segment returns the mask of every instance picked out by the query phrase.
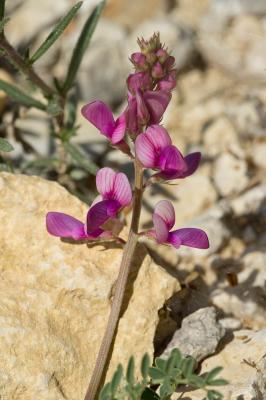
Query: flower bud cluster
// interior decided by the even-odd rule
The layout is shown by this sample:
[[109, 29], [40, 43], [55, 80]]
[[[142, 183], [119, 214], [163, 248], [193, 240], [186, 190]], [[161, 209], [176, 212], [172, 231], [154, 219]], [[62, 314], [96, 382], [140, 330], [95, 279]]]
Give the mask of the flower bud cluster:
[[135, 68], [135, 73], [131, 74], [127, 79], [128, 95], [128, 106], [126, 112], [127, 128], [129, 133], [133, 139], [142, 131], [144, 126], [148, 125], [157, 124], [161, 121], [164, 112], [171, 98], [171, 91], [176, 85], [176, 70], [174, 67], [175, 60], [173, 56], [169, 55], [168, 51], [160, 41], [159, 33], [152, 35], [152, 38], [146, 41], [143, 38], [138, 40], [140, 51], [132, 54], [130, 59]]

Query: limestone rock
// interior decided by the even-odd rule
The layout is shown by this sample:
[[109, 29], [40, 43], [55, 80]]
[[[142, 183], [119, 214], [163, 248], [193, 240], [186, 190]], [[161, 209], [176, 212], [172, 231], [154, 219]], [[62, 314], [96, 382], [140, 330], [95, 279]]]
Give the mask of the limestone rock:
[[246, 164], [244, 160], [240, 160], [228, 153], [224, 153], [216, 160], [214, 168], [214, 181], [219, 192], [223, 196], [227, 196], [232, 195], [238, 193], [246, 187], [248, 183], [247, 170]]
[[180, 329], [176, 331], [172, 339], [163, 354], [164, 358], [168, 356], [174, 348], [179, 348], [182, 354], [192, 356], [198, 361], [202, 360], [215, 352], [218, 344], [222, 337], [224, 336], [225, 332], [224, 328], [216, 321], [216, 311], [214, 307], [207, 307], [198, 310], [188, 316], [182, 321], [182, 325]]
[[[0, 363], [0, 396], [9, 400], [16, 399], [61, 400], [65, 399], [80, 400], [84, 395], [97, 353], [110, 309], [113, 287], [115, 283], [122, 255], [122, 249], [113, 244], [92, 246], [84, 244], [73, 244], [48, 235], [45, 228], [45, 215], [47, 211], [56, 210], [70, 214], [78, 218], [84, 218], [88, 207], [57, 184], [39, 178], [1, 173], [0, 178], [0, 258], [1, 282], [0, 318], [1, 322], [0, 339], [1, 358]], [[164, 303], [179, 287], [178, 282], [150, 260], [144, 249], [140, 246], [134, 259], [123, 316], [120, 322], [108, 376], [113, 372], [119, 362], [125, 363], [133, 352], [137, 362], [146, 351], [152, 354], [154, 333], [158, 322], [158, 310]]]
[[[241, 272], [236, 271], [237, 277], [237, 286], [229, 286], [225, 279], [224, 282], [221, 278], [218, 287], [211, 294], [211, 300], [213, 304], [223, 311], [225, 315], [229, 315], [236, 318], [242, 322], [243, 326], [247, 328], [260, 329], [265, 326], [265, 319], [266, 315], [265, 308], [265, 291], [266, 273], [265, 269], [266, 257], [266, 253], [261, 251], [251, 251], [240, 259], [241, 267]], [[227, 272], [221, 270], [223, 267], [219, 269], [220, 275]]]
[[133, 2], [129, 0], [115, 0], [108, 2], [104, 11], [103, 15], [110, 20], [114, 21], [118, 23], [127, 29], [130, 30], [134, 29], [137, 24], [139, 24], [156, 16], [164, 14], [166, 10], [166, 2], [162, 2], [159, 0], [148, 0], [144, 2], [141, 0], [137, 0]]
[[40, 31], [50, 25], [63, 15], [69, 7], [69, 3], [65, 0], [59, 0], [55, 2], [52, 0], [47, 0], [44, 2], [37, 2], [34, 0], [25, 1], [18, 7], [13, 10], [12, 17], [6, 26], [5, 30], [10, 41], [15, 47], [27, 43], [30, 39], [35, 39], [36, 35], [40, 33]]
[[266, 184], [261, 184], [247, 191], [243, 194], [231, 201], [230, 205], [235, 215], [238, 216], [248, 214], [253, 214], [258, 213], [265, 202], [266, 196]]
[[[202, 365], [201, 372], [204, 373], [210, 371], [213, 367], [221, 366], [224, 368], [220, 375], [220, 376], [229, 381], [229, 385], [223, 386], [217, 388], [224, 396], [226, 400], [240, 400], [264, 399], [264, 397], [256, 397], [256, 392], [254, 387], [254, 383], [258, 383], [257, 369], [261, 364], [261, 359], [265, 356], [266, 336], [266, 330], [264, 329], [259, 331], [242, 330], [235, 332], [231, 341], [217, 354], [205, 360]], [[191, 392], [185, 392], [182, 398], [189, 400], [202, 400], [206, 394], [204, 391], [198, 390]], [[179, 399], [180, 393], [172, 398], [175, 399]], [[265, 369], [263, 373], [265, 374]]]
[[258, 143], [254, 144], [251, 150], [251, 155], [253, 163], [259, 168], [266, 169], [266, 143]]
[[206, 154], [211, 157], [216, 156], [221, 153], [225, 151], [234, 149], [234, 147], [239, 147], [239, 145], [237, 137], [237, 133], [233, 126], [228, 119], [224, 117], [220, 117], [211, 124], [206, 130], [204, 136], [204, 145], [206, 150]]

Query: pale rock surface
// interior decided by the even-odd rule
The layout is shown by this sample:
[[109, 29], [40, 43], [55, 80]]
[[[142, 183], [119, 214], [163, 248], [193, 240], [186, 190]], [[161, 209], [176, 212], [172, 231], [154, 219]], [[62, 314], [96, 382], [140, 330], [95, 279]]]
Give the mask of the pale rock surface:
[[[85, 219], [87, 207], [57, 184], [39, 178], [1, 173], [0, 178], [0, 267], [1, 271], [0, 330], [0, 395], [5, 399], [42, 400], [81, 399], [84, 395], [97, 353], [110, 309], [112, 294], [122, 256], [122, 249], [110, 243], [105, 250], [104, 245], [88, 246], [84, 244], [71, 244], [49, 235], [45, 227], [45, 213], [52, 210], [68, 213], [80, 219]], [[152, 261], [143, 248], [139, 247], [132, 268], [128, 297], [132, 294], [130, 304], [125, 303], [124, 313], [119, 325], [108, 378], [119, 362], [125, 363], [133, 352], [138, 364], [142, 355], [146, 352], [153, 353], [153, 340], [158, 318], [158, 310], [164, 303], [179, 287], [178, 282]]]
[[246, 164], [244, 160], [240, 160], [228, 153], [223, 153], [216, 161], [214, 167], [214, 181], [217, 188], [219, 192], [222, 196], [228, 196], [236, 194], [240, 192], [247, 186], [248, 182], [247, 172], [247, 168]]
[[[234, 333], [231, 341], [217, 354], [205, 360], [202, 364], [201, 373], [207, 372], [216, 367], [221, 366], [225, 369], [219, 374], [223, 378], [229, 381], [229, 385], [218, 387], [217, 388], [224, 396], [224, 400], [245, 400], [264, 399], [264, 397], [256, 397], [255, 384], [258, 388], [257, 364], [261, 366], [261, 359], [265, 356], [266, 340], [266, 329], [258, 331], [241, 330]], [[185, 400], [202, 400], [206, 394], [205, 391], [197, 390], [192, 392], [185, 392], [181, 398]], [[179, 399], [180, 393], [172, 397], [175, 400]], [[265, 370], [262, 372], [265, 374]]]
[[[266, 260], [266, 253], [261, 251], [251, 251], [239, 260], [241, 267], [240, 272], [236, 271], [237, 275], [237, 285], [232, 287], [225, 281], [227, 280], [220, 279], [218, 286], [211, 294], [211, 302], [226, 314], [236, 318], [246, 327], [254, 329], [260, 329], [265, 326], [266, 311], [265, 310], [266, 303], [265, 298], [265, 292], [266, 272], [265, 268]], [[221, 276], [223, 271], [219, 270]]]
[[217, 313], [214, 307], [207, 307], [200, 309], [183, 319], [181, 328], [177, 330], [167, 347], [162, 356], [167, 357], [174, 348], [179, 348], [182, 354], [187, 356], [191, 356], [199, 362], [215, 352], [220, 340], [221, 340], [225, 333], [225, 329], [217, 321]]
[[262, 183], [247, 191], [243, 194], [236, 198], [231, 201], [230, 205], [235, 215], [238, 216], [253, 213], [251, 214], [255, 214], [259, 212], [265, 201], [266, 197], [266, 184]]
[[266, 169], [266, 143], [255, 143], [252, 148], [251, 151], [251, 155], [253, 163], [259, 168], [261, 168]]
[[106, 5], [103, 15], [110, 20], [117, 22], [125, 28], [130, 31], [135, 28], [137, 24], [140, 24], [144, 21], [149, 20], [157, 16], [164, 15], [167, 8], [166, 2], [158, 0], [136, 0], [133, 2], [130, 0], [110, 0]]
[[179, 180], [176, 185], [165, 185], [157, 187], [157, 186], [150, 189], [148, 195], [144, 196], [145, 201], [146, 209], [144, 209], [142, 221], [144, 224], [151, 222], [152, 214], [155, 205], [158, 201], [162, 200], [162, 196], [171, 200], [174, 205], [176, 218], [176, 226], [180, 227], [185, 224], [191, 219], [196, 217], [213, 205], [217, 197], [217, 195], [213, 185], [209, 177], [197, 171], [195, 174], [184, 180]]
[[238, 143], [237, 133], [232, 124], [227, 118], [222, 116], [218, 118], [211, 124], [207, 128], [204, 134], [203, 142], [205, 147], [205, 151], [208, 156], [212, 157], [216, 156], [221, 153], [230, 150], [234, 150], [235, 147], [239, 147], [239, 141]]
[[[6, 26], [5, 30], [10, 41], [16, 48], [19, 45], [27, 43], [31, 39], [35, 39], [35, 36], [40, 33], [40, 31], [50, 25], [63, 15], [70, 6], [69, 2], [65, 0], [58, 0], [55, 2], [52, 0], [46, 0], [41, 2], [34, 0], [29, 0], [22, 2], [21, 6], [16, 8], [12, 13], [12, 17]], [[52, 15], [50, 14], [52, 9]]]

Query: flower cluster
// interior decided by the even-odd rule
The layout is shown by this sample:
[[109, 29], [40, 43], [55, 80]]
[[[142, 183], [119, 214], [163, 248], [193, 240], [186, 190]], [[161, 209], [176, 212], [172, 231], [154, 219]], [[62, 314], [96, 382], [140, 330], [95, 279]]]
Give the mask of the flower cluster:
[[[111, 145], [125, 152], [133, 159], [137, 159], [142, 169], [150, 169], [155, 171], [150, 179], [150, 183], [155, 180], [166, 181], [185, 178], [191, 175], [198, 167], [202, 155], [198, 152], [190, 153], [184, 157], [172, 141], [167, 131], [160, 123], [171, 98], [171, 92], [176, 84], [176, 70], [174, 66], [175, 60], [161, 43], [159, 34], [154, 34], [150, 40], [138, 39], [140, 51], [132, 54], [130, 59], [134, 66], [135, 72], [129, 75], [126, 82], [128, 91], [127, 98], [127, 106], [120, 116], [116, 120], [107, 105], [100, 101], [95, 101], [86, 105], [82, 109], [83, 116], [91, 123], [109, 140]], [[50, 234], [61, 237], [77, 240], [113, 237], [113, 232], [104, 229], [106, 222], [115, 218], [122, 208], [130, 205], [132, 201], [132, 193], [130, 184], [125, 174], [115, 172], [109, 168], [103, 168], [98, 171], [96, 178], [97, 189], [100, 194], [95, 200], [88, 211], [85, 223], [65, 214], [57, 212], [48, 212], [47, 217], [47, 229]], [[199, 248], [209, 248], [208, 236], [204, 231], [194, 228], [185, 228], [172, 231], [175, 223], [175, 214], [173, 206], [168, 200], [162, 200], [155, 207], [153, 218], [154, 229], [142, 233], [162, 244], [168, 244], [177, 248], [181, 245]], [[147, 182], [143, 186], [143, 190], [147, 186]]]

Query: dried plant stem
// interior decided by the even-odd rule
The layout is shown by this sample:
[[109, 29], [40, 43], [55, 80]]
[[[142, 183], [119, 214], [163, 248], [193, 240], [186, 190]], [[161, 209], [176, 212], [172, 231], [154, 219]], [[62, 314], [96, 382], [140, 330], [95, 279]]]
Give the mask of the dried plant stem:
[[[58, 94], [55, 90], [46, 84], [34, 70], [32, 66], [24, 60], [21, 56], [12, 46], [7, 40], [4, 35], [0, 35], [0, 48], [5, 54], [8, 59], [28, 78], [30, 82], [37, 86], [47, 98], [52, 98], [53, 96]], [[66, 154], [64, 147], [60, 139], [60, 133], [64, 125], [64, 111], [65, 103], [66, 99], [64, 94], [60, 94], [60, 101], [62, 108], [62, 112], [58, 116], [54, 117], [54, 120], [56, 129], [56, 133], [59, 139], [56, 142], [58, 150], [59, 162], [58, 172], [59, 176], [64, 175], [67, 169]]]
[[133, 210], [129, 236], [128, 240], [125, 247], [115, 288], [115, 291], [110, 313], [105, 331], [90, 382], [84, 400], [95, 400], [99, 393], [103, 378], [106, 364], [115, 335], [118, 324], [122, 306], [126, 287], [134, 253], [137, 245], [138, 237], [139, 220], [140, 216], [143, 190], [143, 173], [142, 168], [137, 159], [135, 161], [135, 180]]
[[5, 53], [7, 57], [8, 58], [16, 65], [18, 69], [26, 75], [30, 81], [40, 88], [44, 95], [48, 96], [48, 97], [53, 95], [54, 94], [54, 90], [45, 83], [36, 73], [33, 69], [31, 65], [26, 62], [25, 61], [17, 52], [11, 45], [3, 35], [0, 39], [0, 47]]

